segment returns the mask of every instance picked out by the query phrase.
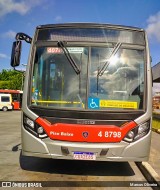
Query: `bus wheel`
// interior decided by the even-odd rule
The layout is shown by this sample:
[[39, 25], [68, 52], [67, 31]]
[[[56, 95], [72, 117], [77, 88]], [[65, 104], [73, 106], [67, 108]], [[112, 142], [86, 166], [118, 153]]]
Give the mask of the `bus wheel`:
[[8, 112], [8, 108], [7, 107], [3, 107], [2, 110], [6, 112], [7, 110]]

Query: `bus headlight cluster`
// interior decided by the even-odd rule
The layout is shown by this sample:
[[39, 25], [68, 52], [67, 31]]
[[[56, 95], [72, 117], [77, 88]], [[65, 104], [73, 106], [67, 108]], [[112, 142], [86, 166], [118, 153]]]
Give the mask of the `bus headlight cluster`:
[[148, 134], [148, 133], [150, 129], [150, 121], [148, 121], [144, 123], [139, 125], [135, 128], [128, 132], [126, 136], [125, 136], [123, 140], [130, 143], [133, 142], [137, 141], [138, 140]]
[[33, 129], [34, 129], [34, 122], [28, 118], [26, 116], [25, 121], [25, 123], [30, 127]]
[[41, 138], [46, 138], [47, 136], [47, 135], [44, 130], [43, 127], [33, 121], [29, 118], [27, 116], [23, 115], [23, 122], [24, 128], [35, 136]]

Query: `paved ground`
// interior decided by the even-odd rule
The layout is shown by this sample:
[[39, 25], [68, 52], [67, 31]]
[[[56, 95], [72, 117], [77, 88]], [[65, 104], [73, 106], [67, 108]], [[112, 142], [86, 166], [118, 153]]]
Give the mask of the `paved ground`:
[[150, 153], [150, 157], [148, 162], [158, 174], [160, 177], [160, 134], [156, 133], [157, 132], [152, 132], [151, 148]]
[[[144, 177], [137, 167], [135, 163], [131, 162], [117, 163], [119, 162], [95, 162], [60, 160], [44, 159], [29, 157], [25, 157], [21, 156], [21, 148], [20, 125], [20, 111], [13, 111], [11, 112], [0, 112], [0, 181], [55, 181], [65, 186], [64, 188], [57, 187], [54, 189], [85, 189], [89, 190], [94, 189], [118, 189], [122, 190], [129, 189], [140, 189], [135, 187], [111, 187], [107, 188], [103, 183], [110, 181], [112, 185], [119, 184], [114, 181], [120, 181], [121, 184], [129, 184], [132, 180], [136, 183], [145, 181]], [[155, 148], [151, 148], [151, 155], [150, 162], [154, 163], [157, 158], [156, 163], [159, 163], [159, 158], [157, 154], [159, 154], [159, 149], [158, 142]], [[159, 138], [159, 136], [155, 136], [153, 132], [153, 138]], [[25, 170], [21, 170], [20, 163], [21, 164]], [[87, 186], [87, 183], [89, 187], [81, 187], [83, 184]], [[151, 187], [145, 187], [145, 190], [151, 189]], [[152, 147], [156, 142], [152, 141]], [[73, 185], [73, 182], [76, 187], [69, 187]], [[96, 184], [100, 187], [95, 187]], [[155, 164], [155, 170], [157, 168]], [[47, 189], [52, 189], [48, 187]]]

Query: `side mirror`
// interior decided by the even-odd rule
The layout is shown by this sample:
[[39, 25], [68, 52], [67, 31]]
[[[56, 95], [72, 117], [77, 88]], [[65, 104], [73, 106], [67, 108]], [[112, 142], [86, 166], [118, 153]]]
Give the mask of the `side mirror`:
[[16, 67], [19, 66], [20, 62], [21, 50], [22, 46], [22, 42], [20, 41], [15, 41], [14, 43], [13, 41], [12, 49], [11, 58], [11, 62], [10, 63], [12, 67]]

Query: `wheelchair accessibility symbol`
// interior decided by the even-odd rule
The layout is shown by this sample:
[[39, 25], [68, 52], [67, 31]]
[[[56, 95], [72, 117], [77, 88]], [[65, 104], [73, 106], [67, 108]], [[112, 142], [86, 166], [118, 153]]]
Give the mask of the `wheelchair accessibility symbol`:
[[88, 101], [88, 108], [93, 109], [99, 109], [99, 98], [89, 98]]

